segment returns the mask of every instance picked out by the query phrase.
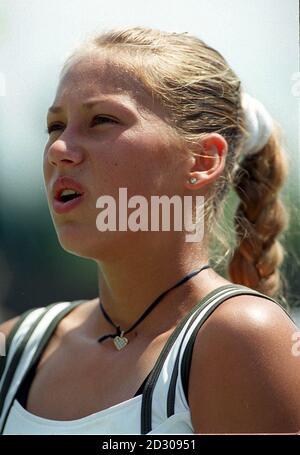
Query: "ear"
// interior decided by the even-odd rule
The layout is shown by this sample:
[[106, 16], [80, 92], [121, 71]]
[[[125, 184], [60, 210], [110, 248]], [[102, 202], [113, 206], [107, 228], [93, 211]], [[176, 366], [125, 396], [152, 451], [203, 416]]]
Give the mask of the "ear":
[[[223, 171], [225, 164], [228, 147], [227, 141], [219, 133], [210, 133], [199, 141], [199, 146], [200, 152], [193, 155], [191, 161], [191, 167], [186, 179], [185, 186], [188, 189], [195, 190], [216, 180]], [[194, 179], [195, 183], [191, 183]]]

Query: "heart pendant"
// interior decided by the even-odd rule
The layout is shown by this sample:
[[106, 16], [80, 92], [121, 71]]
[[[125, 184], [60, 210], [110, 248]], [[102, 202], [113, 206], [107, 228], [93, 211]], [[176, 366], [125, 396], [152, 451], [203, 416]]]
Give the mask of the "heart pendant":
[[127, 344], [128, 343], [128, 339], [125, 337], [116, 336], [113, 340], [116, 347], [119, 350], [123, 349]]

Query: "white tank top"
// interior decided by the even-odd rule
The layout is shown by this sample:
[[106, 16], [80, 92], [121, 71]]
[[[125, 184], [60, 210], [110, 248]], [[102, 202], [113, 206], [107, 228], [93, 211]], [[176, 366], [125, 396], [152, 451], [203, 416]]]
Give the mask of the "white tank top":
[[[190, 366], [193, 342], [200, 327], [219, 304], [231, 297], [238, 295], [251, 294], [267, 298], [278, 304], [274, 299], [244, 286], [236, 285], [225, 285], [211, 292], [200, 301], [180, 322], [166, 343], [146, 383], [142, 394], [98, 412], [76, 420], [60, 421], [40, 417], [29, 412], [20, 405], [15, 396], [26, 372], [42, 352], [43, 347], [40, 343], [44, 340], [44, 348], [60, 319], [81, 302], [59, 302], [46, 307], [31, 310], [23, 320], [14, 334], [8, 350], [5, 363], [0, 370], [0, 432], [5, 435], [14, 434], [50, 434], [54, 435], [63, 434], [96, 434], [101, 435], [124, 434], [194, 434], [189, 406], [186, 398], [187, 394], [188, 374]], [[9, 386], [5, 383], [9, 376], [9, 366], [15, 357], [17, 366], [12, 376]], [[23, 349], [18, 359], [18, 352], [23, 342]], [[30, 334], [30, 328], [38, 321], [37, 325]]]

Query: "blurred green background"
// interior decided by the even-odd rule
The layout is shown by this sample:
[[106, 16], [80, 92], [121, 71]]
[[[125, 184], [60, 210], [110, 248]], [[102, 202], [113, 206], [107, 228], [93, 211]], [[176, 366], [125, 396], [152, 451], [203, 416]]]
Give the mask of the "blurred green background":
[[[291, 223], [285, 238], [287, 253], [283, 269], [289, 281], [289, 305], [300, 305], [299, 255], [300, 244], [299, 211], [299, 128], [299, 98], [292, 91], [293, 77], [299, 70], [299, 46], [298, 1], [283, 2], [279, 0], [254, 0], [248, 3], [237, 0], [198, 0], [174, 1], [171, 9], [168, 1], [155, 0], [148, 4], [132, 0], [125, 3], [116, 0], [113, 5], [101, 0], [54, 0], [50, 2], [43, 0], [5, 0], [0, 3], [0, 81], [0, 244], [0, 319], [4, 320], [31, 307], [45, 305], [51, 302], [95, 297], [98, 291], [95, 263], [64, 252], [58, 243], [45, 196], [42, 174], [42, 156], [47, 137], [45, 131], [47, 110], [54, 98], [59, 71], [66, 56], [80, 40], [105, 28], [134, 25], [143, 25], [170, 31], [187, 31], [198, 36], [221, 52], [240, 77], [246, 90], [264, 103], [272, 115], [282, 126], [284, 133], [284, 144], [290, 163], [289, 180], [284, 190], [284, 199], [291, 212]], [[230, 201], [231, 210], [236, 202], [232, 194]]]

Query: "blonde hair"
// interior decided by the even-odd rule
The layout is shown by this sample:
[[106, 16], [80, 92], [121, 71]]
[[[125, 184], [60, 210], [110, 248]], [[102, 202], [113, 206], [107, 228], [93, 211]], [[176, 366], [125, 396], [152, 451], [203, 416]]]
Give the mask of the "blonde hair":
[[[179, 141], [184, 145], [186, 150], [198, 143], [200, 138], [211, 132], [219, 133], [226, 139], [228, 146], [225, 168], [222, 174], [211, 186], [205, 206], [206, 229], [210, 234], [210, 257], [217, 267], [223, 266], [224, 258], [228, 258], [227, 271], [232, 282], [245, 285], [285, 302], [282, 294], [284, 281], [279, 269], [284, 257], [284, 249], [279, 241], [278, 237], [287, 226], [288, 215], [280, 199], [279, 191], [287, 175], [287, 161], [282, 151], [279, 139], [279, 125], [274, 131], [265, 147], [258, 153], [250, 157], [242, 156], [242, 148], [246, 135], [244, 114], [241, 105], [241, 82], [222, 55], [199, 38], [186, 33], [171, 33], [145, 27], [125, 27], [127, 28], [107, 30], [90, 38], [79, 46], [69, 57], [64, 64], [61, 75], [79, 58], [101, 52], [113, 61], [117, 68], [134, 78], [152, 97], [164, 107], [167, 114], [167, 120]], [[225, 197], [233, 187], [240, 200], [234, 218], [236, 234], [235, 245], [230, 245], [233, 236], [230, 227], [223, 225]], [[221, 245], [225, 248], [226, 253], [216, 254]], [[226, 229], [230, 235], [226, 238]], [[238, 162], [238, 171], [235, 170]]]

